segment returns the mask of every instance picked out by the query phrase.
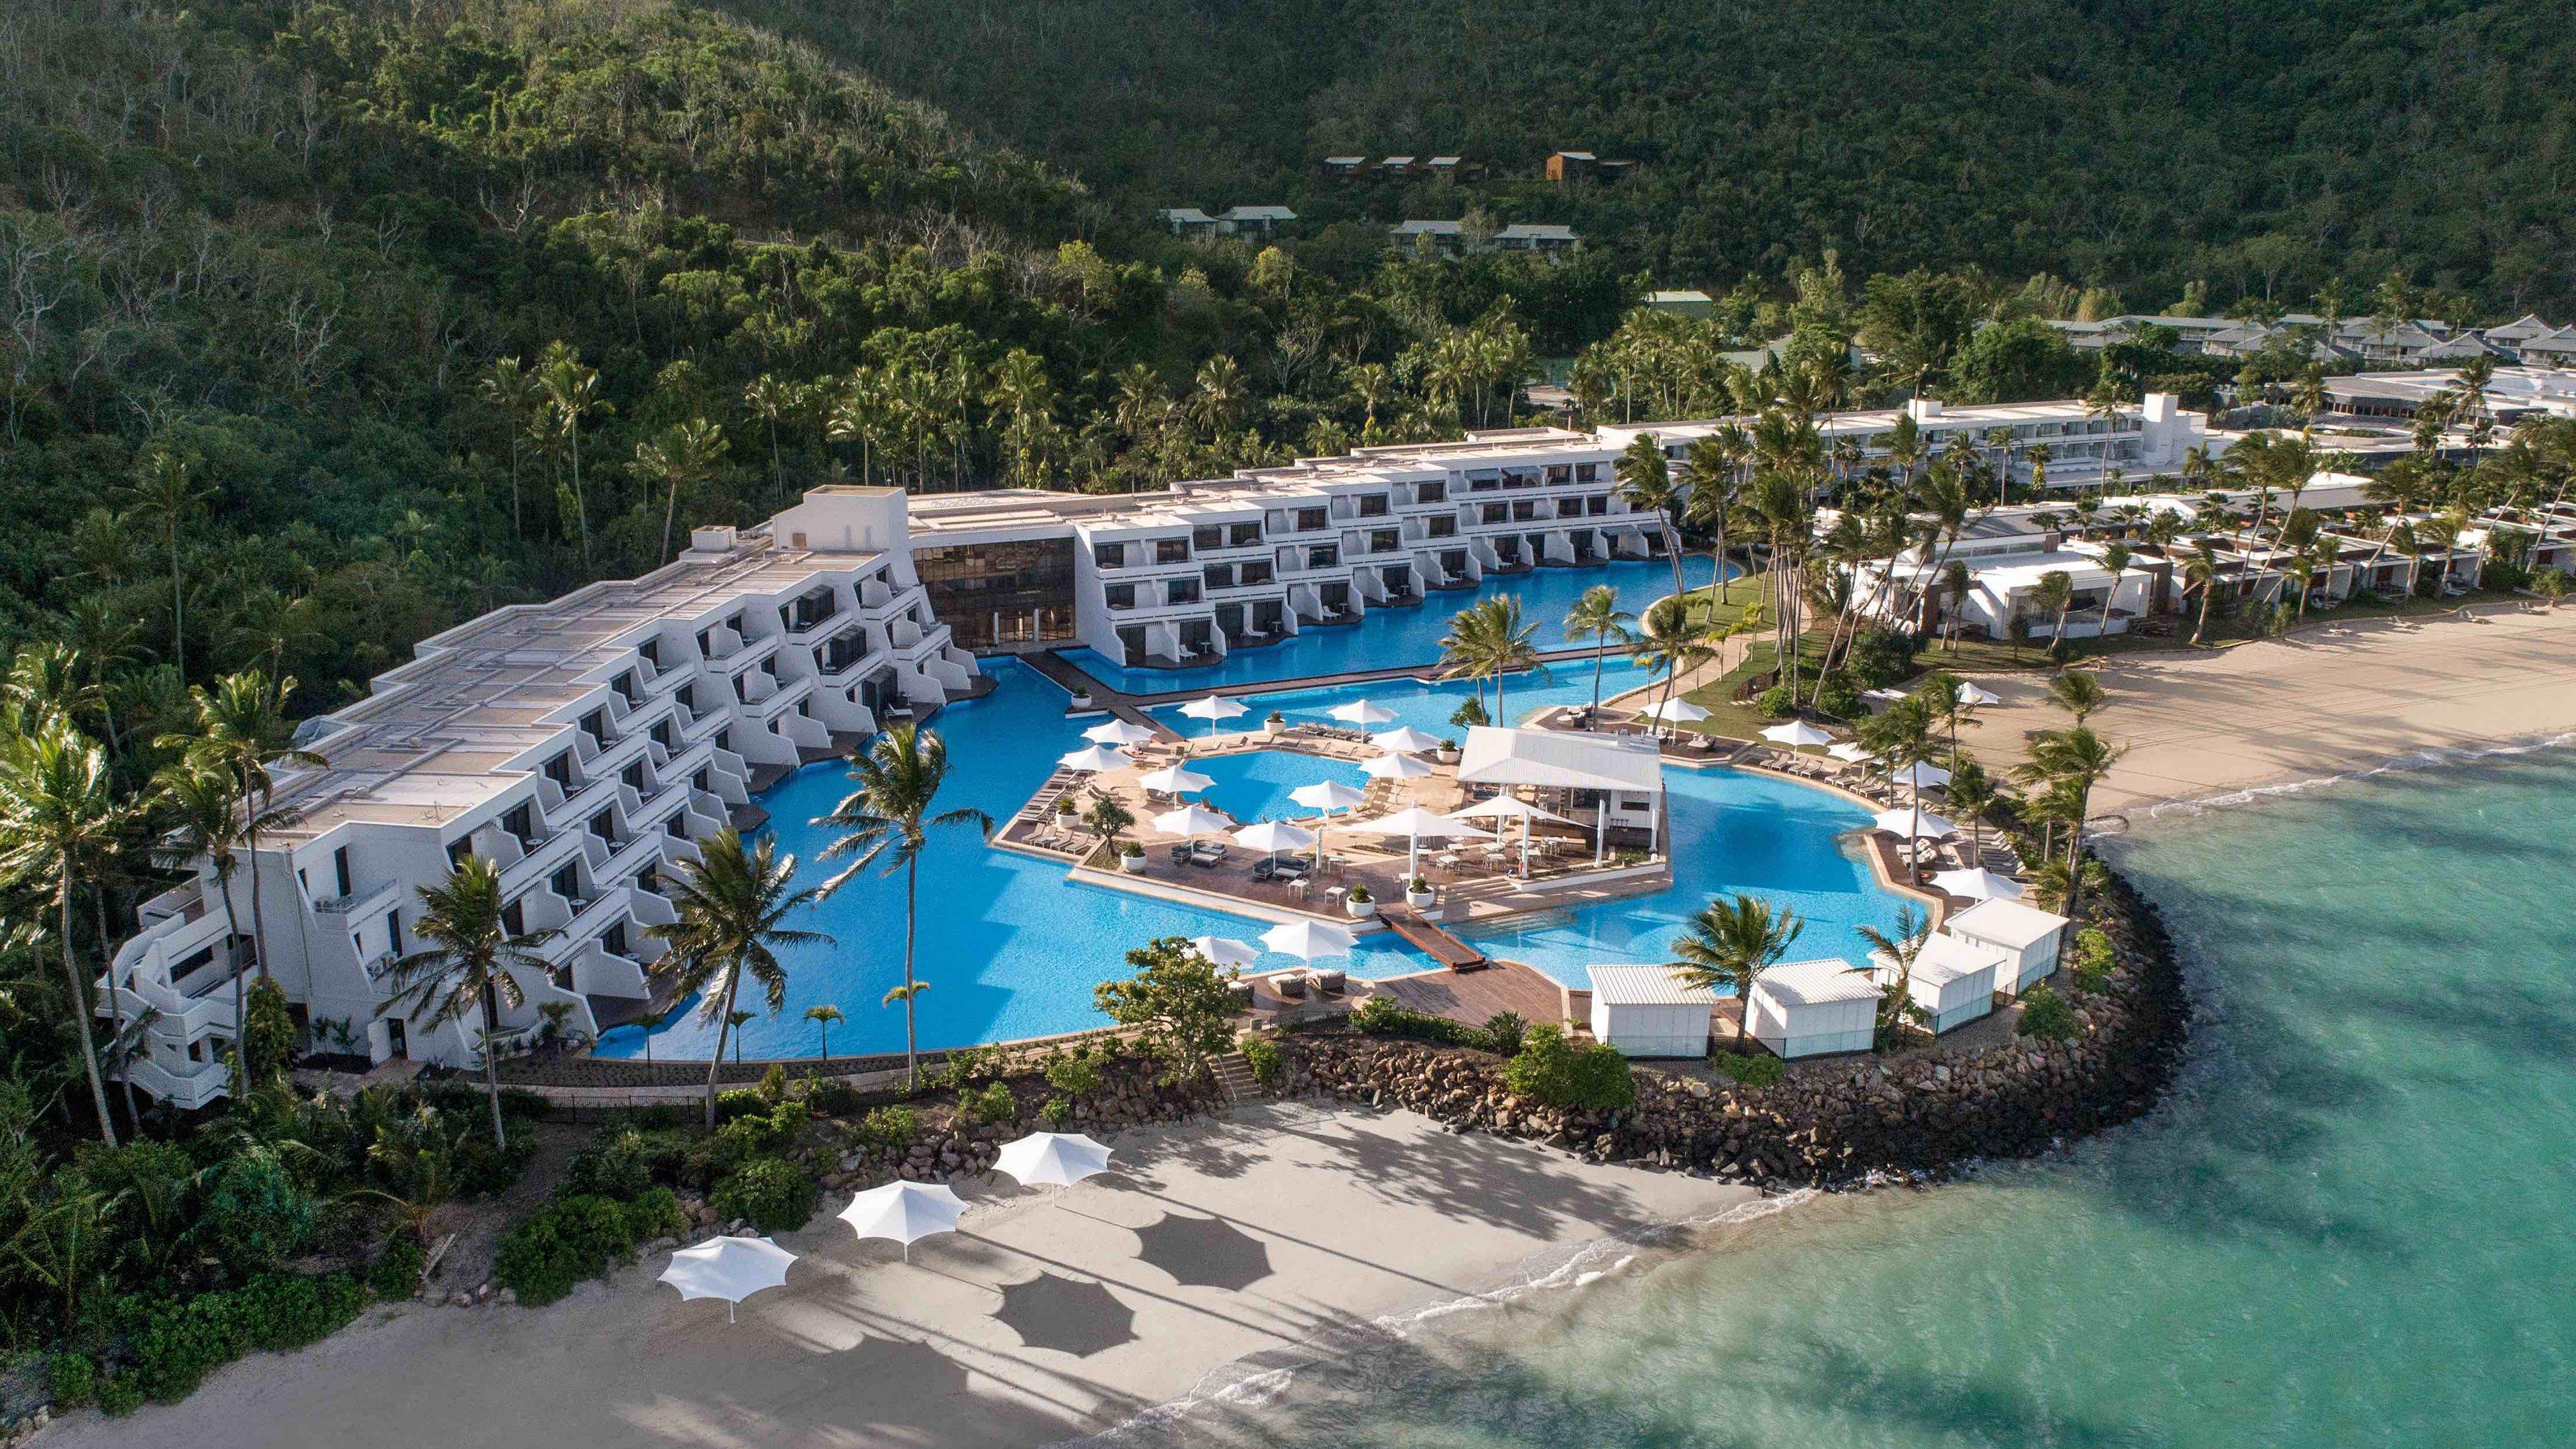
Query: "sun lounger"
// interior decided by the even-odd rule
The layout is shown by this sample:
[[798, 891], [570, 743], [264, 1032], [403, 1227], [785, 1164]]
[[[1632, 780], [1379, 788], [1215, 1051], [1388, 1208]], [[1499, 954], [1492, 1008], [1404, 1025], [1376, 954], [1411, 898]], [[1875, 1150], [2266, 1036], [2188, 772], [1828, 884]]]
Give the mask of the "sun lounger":
[[1226, 859], [1227, 847], [1222, 842], [1200, 841], [1191, 844], [1188, 849], [1188, 859], [1191, 864], [1203, 867], [1213, 867]]
[[1293, 972], [1271, 977], [1271, 985], [1274, 992], [1284, 998], [1299, 999], [1307, 995], [1308, 980], [1305, 974]]

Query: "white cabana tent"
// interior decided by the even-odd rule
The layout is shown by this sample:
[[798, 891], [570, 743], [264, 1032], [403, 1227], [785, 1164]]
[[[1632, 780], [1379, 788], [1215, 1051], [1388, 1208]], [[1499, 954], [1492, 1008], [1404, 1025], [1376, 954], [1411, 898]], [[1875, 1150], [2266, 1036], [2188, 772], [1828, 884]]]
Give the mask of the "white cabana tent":
[[1939, 814], [1918, 809], [1894, 809], [1882, 812], [1873, 817], [1874, 828], [1896, 835], [1901, 839], [1940, 840], [1958, 834], [1957, 827]]
[[1702, 1058], [1707, 1055], [1716, 994], [1708, 987], [1687, 985], [1675, 979], [1671, 966], [1646, 964], [1595, 964], [1588, 968], [1591, 984], [1590, 1029], [1596, 1040], [1632, 1057]]
[[1121, 719], [1114, 718], [1083, 731], [1083, 738], [1096, 743], [1111, 746], [1127, 746], [1149, 742], [1157, 737], [1153, 730]]
[[1960, 706], [1979, 707], [1995, 705], [2002, 702], [2000, 697], [1981, 688], [1970, 681], [1960, 680], [1954, 697]]
[[1751, 1034], [1777, 1055], [1790, 1058], [1870, 1049], [1874, 1041], [1877, 1004], [1882, 993], [1869, 976], [1838, 957], [1777, 964], [1757, 976], [1747, 1008]]
[[1316, 831], [1316, 867], [1320, 872], [1324, 863], [1323, 829], [1331, 812], [1354, 808], [1365, 801], [1365, 792], [1337, 781], [1327, 780], [1298, 787], [1289, 793], [1293, 803], [1318, 811], [1319, 815]]
[[1581, 809], [1580, 792], [1592, 792], [1596, 814], [1596, 861], [1606, 853], [1606, 832], [1616, 815], [1622, 824], [1636, 824], [1641, 816], [1648, 833], [1650, 855], [1659, 849], [1663, 788], [1661, 753], [1653, 741], [1620, 736], [1484, 726], [1469, 729], [1458, 771], [1461, 783], [1550, 788], [1578, 793], [1568, 797], [1569, 808]]
[[1235, 824], [1230, 817], [1194, 803], [1153, 816], [1150, 822], [1151, 828], [1161, 834], [1190, 837], [1226, 831]]
[[1240, 968], [1252, 965], [1257, 961], [1260, 951], [1249, 943], [1235, 938], [1211, 936], [1191, 937], [1191, 945], [1200, 955], [1214, 965], [1221, 968]]
[[1872, 758], [1868, 750], [1856, 742], [1842, 742], [1830, 746], [1827, 751], [1830, 757], [1848, 763], [1864, 763]]
[[851, 1225], [860, 1239], [893, 1239], [903, 1244], [907, 1261], [910, 1244], [924, 1237], [953, 1230], [966, 1205], [948, 1185], [898, 1181], [858, 1194], [838, 1216]]
[[[1937, 1035], [1991, 1013], [1997, 972], [2008, 969], [2007, 957], [2001, 950], [1936, 933], [1926, 938], [1908, 974], [1907, 987], [1910, 1000], [1930, 1016], [1930, 1029]], [[1892, 990], [1897, 979], [1896, 959], [1888, 952], [1877, 951], [1870, 958], [1879, 986]]]
[[1222, 696], [1212, 695], [1181, 705], [1180, 713], [1189, 718], [1210, 721], [1212, 737], [1215, 732], [1215, 725], [1220, 722], [1237, 718], [1249, 712], [1247, 707], [1232, 699]]
[[1374, 704], [1363, 698], [1327, 710], [1328, 717], [1339, 722], [1367, 727], [1393, 722], [1398, 716], [1393, 711]]
[[1004, 1145], [998, 1152], [995, 1170], [1013, 1177], [1024, 1185], [1069, 1185], [1108, 1170], [1111, 1149], [1086, 1135], [1038, 1132]]
[[1705, 720], [1710, 717], [1710, 711], [1685, 699], [1673, 698], [1640, 713], [1639, 717], [1664, 723], [1691, 723]]
[[1407, 725], [1397, 729], [1372, 736], [1371, 743], [1378, 748], [1389, 753], [1412, 753], [1432, 750], [1440, 745], [1441, 739]]
[[1356, 938], [1351, 932], [1326, 922], [1302, 918], [1271, 928], [1260, 939], [1269, 950], [1311, 961], [1318, 956], [1346, 955], [1356, 947]]
[[1148, 790], [1177, 795], [1185, 795], [1211, 788], [1215, 782], [1213, 778], [1175, 763], [1139, 777], [1138, 783]]
[[721, 1298], [729, 1303], [729, 1322], [736, 1316], [736, 1305], [755, 1292], [784, 1285], [787, 1268], [798, 1259], [766, 1237], [726, 1236], [672, 1252], [670, 1263], [658, 1280], [677, 1288], [683, 1302], [703, 1298]]
[[1373, 778], [1401, 781], [1426, 777], [1435, 772], [1433, 766], [1413, 755], [1397, 753], [1381, 754], [1361, 764], [1361, 770]]
[[1988, 899], [1946, 920], [1941, 932], [2002, 950], [2010, 959], [2009, 967], [1996, 970], [1995, 990], [2014, 996], [2030, 983], [2046, 977], [2056, 971], [2068, 918], [2023, 903], [2020, 899]]
[[1284, 822], [1274, 821], [1261, 821], [1233, 832], [1233, 839], [1249, 848], [1266, 851], [1273, 860], [1281, 850], [1300, 850], [1318, 843], [1319, 834]]
[[2021, 884], [2013, 879], [1982, 868], [1936, 872], [1931, 879], [1932, 886], [1946, 894], [1975, 900], [2000, 899], [2018, 899], [2024, 893]]
[[1060, 756], [1059, 766], [1081, 773], [1096, 773], [1128, 767], [1135, 763], [1134, 758], [1122, 749], [1096, 744]]
[[1827, 731], [1802, 721], [1790, 722], [1765, 728], [1760, 733], [1764, 739], [1794, 750], [1803, 746], [1825, 746], [1834, 742], [1834, 736]]
[[1951, 779], [1951, 772], [1943, 768], [1919, 761], [1891, 774], [1891, 784], [1917, 789], [1944, 786]]
[[1357, 832], [1385, 836], [1404, 835], [1409, 839], [1408, 876], [1417, 873], [1420, 843], [1423, 838], [1442, 839], [1462, 838], [1493, 839], [1492, 833], [1414, 805], [1391, 815], [1374, 820], [1349, 823], [1346, 828]]

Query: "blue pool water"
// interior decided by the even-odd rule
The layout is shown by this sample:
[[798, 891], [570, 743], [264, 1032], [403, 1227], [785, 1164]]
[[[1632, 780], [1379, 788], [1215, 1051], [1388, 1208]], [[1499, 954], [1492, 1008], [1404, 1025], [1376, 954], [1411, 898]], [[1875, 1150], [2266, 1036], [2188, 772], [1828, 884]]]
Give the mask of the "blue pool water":
[[[1453, 614], [1484, 598], [1508, 593], [1520, 596], [1527, 619], [1541, 626], [1534, 640], [1545, 651], [1578, 646], [1582, 641], [1568, 641], [1561, 625], [1566, 614], [1587, 589], [1605, 583], [1619, 590], [1622, 606], [1636, 614], [1671, 591], [1671, 568], [1662, 562], [1627, 561], [1592, 567], [1545, 568], [1526, 574], [1489, 579], [1475, 589], [1431, 594], [1423, 604], [1372, 611], [1358, 625], [1310, 628], [1278, 644], [1230, 654], [1216, 664], [1188, 669], [1127, 668], [1090, 649], [1067, 650], [1066, 658], [1107, 685], [1129, 693], [1144, 694], [1332, 675], [1351, 671], [1436, 662]], [[1706, 559], [1686, 560], [1685, 580], [1693, 588], [1706, 588], [1710, 575]]]
[[[1380, 732], [1408, 726], [1447, 739], [1463, 739], [1464, 730], [1450, 721], [1476, 689], [1465, 681], [1426, 683], [1409, 677], [1357, 685], [1281, 690], [1237, 697], [1251, 712], [1218, 726], [1221, 731], [1250, 728], [1275, 709], [1291, 723], [1327, 723], [1330, 709], [1361, 699], [1393, 712], [1394, 720], [1367, 728]], [[1592, 702], [1596, 673], [1593, 661], [1566, 661], [1507, 677], [1501, 707], [1515, 723], [1545, 709]], [[1624, 691], [1655, 683], [1660, 676], [1620, 655], [1600, 661], [1599, 697], [1606, 699]], [[1147, 713], [1188, 737], [1209, 734], [1210, 723], [1183, 716], [1180, 703], [1150, 709]], [[1494, 689], [1489, 681], [1482, 692], [1489, 713], [1494, 707]]]
[[[931, 985], [918, 1002], [921, 1045], [932, 1048], [1035, 1036], [1104, 1025], [1093, 1004], [1094, 985], [1131, 974], [1123, 953], [1158, 936], [1211, 934], [1255, 941], [1265, 922], [1066, 881], [1062, 863], [987, 848], [971, 826], [936, 831], [921, 863], [916, 975]], [[1534, 964], [1572, 986], [1587, 984], [1589, 962], [1649, 960], [1712, 894], [1741, 888], [1777, 898], [1810, 920], [1799, 949], [1827, 956], [1853, 953], [1855, 923], [1892, 924], [1897, 901], [1875, 890], [1864, 865], [1839, 853], [1833, 835], [1859, 826], [1864, 814], [1834, 796], [1734, 770], [1670, 770], [1674, 829], [1682, 848], [1678, 885], [1664, 892], [1531, 920], [1488, 938], [1489, 950]], [[821, 1039], [802, 1014], [809, 1005], [836, 1004], [849, 1018], [830, 1037], [834, 1054], [901, 1050], [902, 1011], [878, 1005], [902, 976], [904, 882], [872, 876], [855, 881], [805, 922], [834, 942], [782, 951], [791, 979], [784, 1012], [756, 1017], [742, 1029], [743, 1056], [816, 1056]], [[978, 808], [1004, 819], [1025, 801], [1079, 735], [1057, 687], [1018, 663], [994, 660], [995, 693], [943, 709], [935, 723], [956, 762], [940, 806]], [[830, 835], [808, 823], [829, 811], [848, 788], [843, 767], [824, 763], [795, 774], [764, 796], [780, 851], [798, 857], [800, 884], [831, 873], [818, 858]], [[1461, 682], [1307, 690], [1250, 698], [1260, 709], [1319, 710], [1366, 694], [1417, 727], [1438, 732], [1474, 686]], [[1567, 664], [1516, 678], [1506, 699], [1510, 715], [1591, 698], [1591, 666]], [[1257, 816], [1264, 800], [1335, 768], [1308, 758], [1291, 768], [1254, 754], [1230, 782]], [[1340, 964], [1364, 979], [1427, 969], [1430, 961], [1382, 932]], [[654, 1034], [656, 1057], [705, 1058], [715, 1030], [689, 1013]], [[608, 1032], [597, 1051], [604, 1057], [641, 1056], [643, 1032], [629, 1026]], [[1608, 669], [1605, 692], [1646, 682], [1645, 671], [1621, 663]], [[1269, 955], [1255, 969], [1287, 969], [1296, 959]], [[1196, 762], [1226, 782], [1225, 759]]]
[[1314, 814], [1289, 799], [1293, 789], [1328, 779], [1360, 790], [1371, 782], [1356, 763], [1282, 750], [1257, 750], [1190, 760], [1189, 767], [1217, 781], [1199, 797], [1242, 823]]

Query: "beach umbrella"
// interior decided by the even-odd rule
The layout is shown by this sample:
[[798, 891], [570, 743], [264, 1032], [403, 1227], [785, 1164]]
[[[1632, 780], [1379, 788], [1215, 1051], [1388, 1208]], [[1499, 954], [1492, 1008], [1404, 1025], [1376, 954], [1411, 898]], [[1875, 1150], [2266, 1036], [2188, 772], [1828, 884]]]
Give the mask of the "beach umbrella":
[[1530, 847], [1530, 825], [1533, 820], [1573, 825], [1578, 823], [1569, 818], [1527, 803], [1506, 793], [1485, 802], [1449, 813], [1452, 820], [1483, 819], [1505, 820], [1518, 819], [1521, 823], [1520, 847], [1525, 871]]
[[1891, 775], [1891, 783], [1917, 789], [1946, 785], [1952, 776], [1948, 770], [1919, 761]]
[[1492, 833], [1414, 805], [1389, 816], [1345, 827], [1368, 833], [1391, 836], [1404, 835], [1409, 839], [1408, 876], [1417, 873], [1419, 846], [1422, 839], [1476, 838], [1493, 839]]
[[1361, 764], [1362, 771], [1374, 778], [1392, 780], [1407, 780], [1425, 777], [1434, 773], [1432, 766], [1412, 755], [1389, 753], [1371, 759]]
[[1764, 739], [1793, 749], [1803, 746], [1822, 746], [1831, 744], [1835, 738], [1830, 733], [1803, 721], [1793, 721], [1763, 729], [1760, 733]]
[[1946, 894], [1974, 899], [2017, 899], [2023, 895], [2023, 886], [2010, 878], [1981, 868], [1936, 872], [1932, 878], [1932, 885]]
[[1081, 773], [1094, 773], [1128, 767], [1135, 763], [1134, 758], [1122, 749], [1096, 744], [1060, 756], [1059, 766]]
[[1428, 751], [1441, 745], [1440, 738], [1407, 726], [1371, 737], [1371, 743], [1382, 750], [1392, 753], [1404, 753]]
[[1957, 702], [1963, 706], [1986, 706], [2000, 704], [2002, 699], [1968, 681], [1963, 680], [1958, 682], [1956, 693]]
[[1085, 740], [1108, 746], [1125, 746], [1146, 743], [1158, 737], [1153, 730], [1121, 719], [1112, 719], [1083, 731]]
[[1901, 703], [1909, 697], [1905, 691], [1891, 687], [1882, 687], [1869, 690], [1863, 692], [1863, 698], [1884, 703]]
[[1258, 949], [1240, 939], [1211, 936], [1191, 937], [1191, 946], [1214, 966], [1239, 968], [1255, 964], [1260, 953]]
[[1363, 698], [1327, 710], [1328, 717], [1340, 722], [1366, 727], [1393, 722], [1398, 717], [1393, 711], [1374, 704]]
[[1831, 746], [1827, 751], [1828, 755], [1835, 759], [1848, 763], [1864, 763], [1872, 758], [1868, 750], [1856, 742], [1843, 742]]
[[1641, 712], [1640, 717], [1667, 723], [1691, 723], [1705, 720], [1710, 717], [1710, 711], [1685, 699], [1676, 698], [1665, 701], [1652, 709]]
[[1899, 809], [1882, 812], [1874, 817], [1874, 827], [1905, 839], [1939, 840], [1958, 834], [1956, 826], [1939, 815], [1917, 809], [1907, 810]]
[[683, 1302], [703, 1298], [720, 1298], [728, 1301], [730, 1322], [740, 1301], [758, 1291], [784, 1285], [787, 1267], [798, 1259], [766, 1237], [726, 1236], [675, 1251], [659, 1281], [675, 1286]]
[[1086, 1135], [1036, 1132], [1001, 1147], [994, 1170], [1013, 1177], [1024, 1185], [1069, 1185], [1107, 1170], [1112, 1150]]
[[949, 1186], [897, 1181], [856, 1195], [838, 1217], [850, 1224], [861, 1240], [876, 1238], [900, 1241], [904, 1246], [907, 1263], [910, 1244], [926, 1236], [954, 1230], [966, 1206]]
[[1247, 707], [1227, 697], [1213, 695], [1181, 705], [1180, 711], [1185, 717], [1210, 721], [1212, 737], [1215, 732], [1216, 723], [1237, 718], [1249, 712]]
[[[1326, 780], [1299, 787], [1291, 791], [1290, 799], [1297, 804], [1318, 811], [1321, 816], [1328, 816], [1333, 810], [1354, 808], [1365, 801], [1365, 792], [1337, 781]], [[1320, 818], [1317, 832], [1315, 864], [1319, 872], [1324, 864], [1323, 823]]]
[[1224, 831], [1235, 824], [1230, 818], [1195, 803], [1189, 803], [1180, 808], [1151, 817], [1150, 825], [1158, 833], [1177, 836], [1192, 837]]
[[1233, 832], [1233, 839], [1249, 848], [1267, 851], [1274, 861], [1280, 850], [1299, 850], [1318, 843], [1318, 833], [1279, 821], [1261, 821]]
[[1212, 777], [1190, 770], [1178, 763], [1140, 776], [1138, 783], [1146, 789], [1179, 795], [1192, 793], [1212, 787], [1215, 782]]
[[1261, 936], [1262, 944], [1272, 951], [1311, 961], [1318, 956], [1346, 955], [1355, 949], [1357, 939], [1350, 931], [1326, 922], [1302, 918], [1272, 928]]

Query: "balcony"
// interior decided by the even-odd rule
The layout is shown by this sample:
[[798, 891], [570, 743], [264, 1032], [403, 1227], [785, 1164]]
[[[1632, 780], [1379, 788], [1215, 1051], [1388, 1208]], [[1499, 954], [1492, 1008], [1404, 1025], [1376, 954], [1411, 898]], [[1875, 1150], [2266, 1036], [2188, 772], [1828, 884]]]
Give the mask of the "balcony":
[[391, 879], [374, 879], [355, 882], [352, 889], [344, 894], [319, 900], [313, 904], [316, 914], [347, 918], [364, 916], [380, 908], [389, 908], [395, 901], [399, 883]]

